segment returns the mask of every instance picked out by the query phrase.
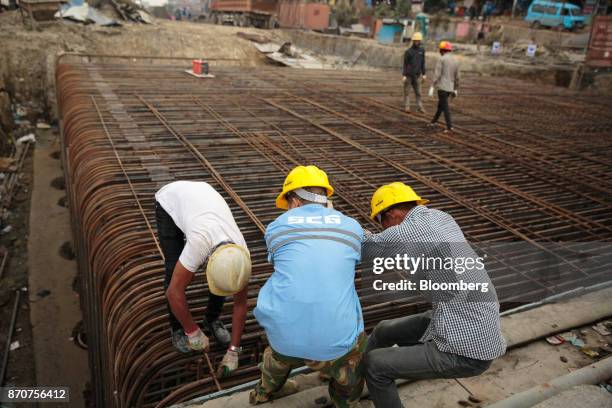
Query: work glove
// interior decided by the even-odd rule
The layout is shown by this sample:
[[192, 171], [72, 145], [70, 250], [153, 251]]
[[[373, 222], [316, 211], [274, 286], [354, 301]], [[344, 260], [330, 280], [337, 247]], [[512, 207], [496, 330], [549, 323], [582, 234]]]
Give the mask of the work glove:
[[402, 81], [404, 84], [407, 80], [407, 77], [405, 76], [402, 77]]
[[224, 356], [220, 365], [217, 371], [217, 378], [223, 378], [228, 376], [234, 371], [238, 368], [239, 362], [239, 353], [236, 351], [228, 350]]
[[425, 74], [424, 75], [423, 73], [422, 78], [423, 83], [426, 79], [427, 78]]
[[453, 92], [453, 97], [455, 97], [455, 99], [458, 95], [458, 91], [456, 90], [454, 91]]
[[203, 333], [199, 327], [194, 332], [190, 333], [186, 333], [188, 340], [188, 345], [191, 350], [207, 350], [209, 346], [209, 340], [207, 336]]

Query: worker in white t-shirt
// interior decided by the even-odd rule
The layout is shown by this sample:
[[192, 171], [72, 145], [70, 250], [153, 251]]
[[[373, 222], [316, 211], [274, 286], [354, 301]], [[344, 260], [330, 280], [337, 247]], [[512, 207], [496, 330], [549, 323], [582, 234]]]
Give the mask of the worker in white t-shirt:
[[[156, 204], [156, 217], [159, 241], [165, 260], [165, 286], [173, 347], [186, 354], [192, 350], [206, 350], [209, 344], [208, 336], [213, 336], [219, 343], [230, 346], [219, 368], [219, 376], [225, 376], [237, 368], [241, 350], [240, 343], [247, 312], [247, 286], [251, 271], [250, 256], [244, 239], [224, 198], [206, 182], [177, 181], [165, 185], [155, 194]], [[210, 292], [202, 328], [195, 322], [187, 304], [186, 289], [198, 269], [206, 263], [206, 276]], [[232, 336], [219, 318], [225, 297], [233, 294]]]

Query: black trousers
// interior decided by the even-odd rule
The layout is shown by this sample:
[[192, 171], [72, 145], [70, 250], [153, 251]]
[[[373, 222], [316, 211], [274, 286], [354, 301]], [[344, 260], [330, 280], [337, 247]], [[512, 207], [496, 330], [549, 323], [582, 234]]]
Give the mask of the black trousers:
[[[185, 246], [185, 235], [176, 225], [171, 217], [162, 207], [157, 201], [156, 204], [156, 218], [159, 242], [165, 258], [165, 274], [164, 289], [167, 289], [170, 283], [174, 269]], [[209, 293], [208, 306], [206, 310], [205, 317], [206, 321], [211, 322], [218, 319], [222, 310], [225, 298]], [[168, 303], [168, 315], [171, 327], [173, 331], [183, 328], [172, 312]]]
[[444, 112], [444, 115], [447, 129], [451, 129], [452, 125], [451, 116], [448, 103], [451, 92], [444, 91], [442, 90], [438, 90], [438, 103], [436, 112], [432, 120], [432, 123], [436, 123], [438, 120], [442, 112]]

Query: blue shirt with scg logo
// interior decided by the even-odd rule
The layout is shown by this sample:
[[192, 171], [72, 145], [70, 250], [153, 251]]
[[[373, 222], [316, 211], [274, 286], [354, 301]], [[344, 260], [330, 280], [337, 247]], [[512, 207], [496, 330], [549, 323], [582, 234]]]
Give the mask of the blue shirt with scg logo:
[[320, 361], [326, 361], [338, 358], [350, 351], [358, 336], [364, 329], [362, 313], [354, 282], [356, 264], [360, 261], [363, 230], [357, 221], [336, 211], [317, 204], [310, 204], [287, 211], [267, 226], [265, 236], [269, 261], [274, 267], [274, 272], [260, 291], [254, 314], [259, 323], [265, 330], [271, 346], [276, 352], [288, 356]]

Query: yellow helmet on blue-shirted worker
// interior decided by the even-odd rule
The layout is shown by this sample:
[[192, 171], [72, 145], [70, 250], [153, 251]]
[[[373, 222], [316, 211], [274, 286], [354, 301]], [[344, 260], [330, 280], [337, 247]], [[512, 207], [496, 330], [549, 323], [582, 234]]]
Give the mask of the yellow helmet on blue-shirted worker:
[[411, 40], [414, 41], [421, 41], [423, 40], [423, 36], [421, 32], [420, 31], [416, 31], [412, 36]]
[[377, 215], [394, 205], [407, 202], [415, 202], [419, 205], [427, 204], [430, 200], [424, 199], [417, 195], [411, 187], [401, 182], [394, 182], [389, 184], [379, 187], [373, 195], [371, 202], [371, 219], [375, 219]]
[[286, 194], [291, 191], [301, 188], [308, 187], [320, 187], [326, 189], [328, 198], [333, 195], [334, 189], [329, 183], [327, 174], [316, 166], [312, 165], [307, 166], [298, 166], [290, 171], [285, 180], [282, 191], [276, 199], [276, 207], [282, 209], [288, 209], [288, 203], [286, 198]]

